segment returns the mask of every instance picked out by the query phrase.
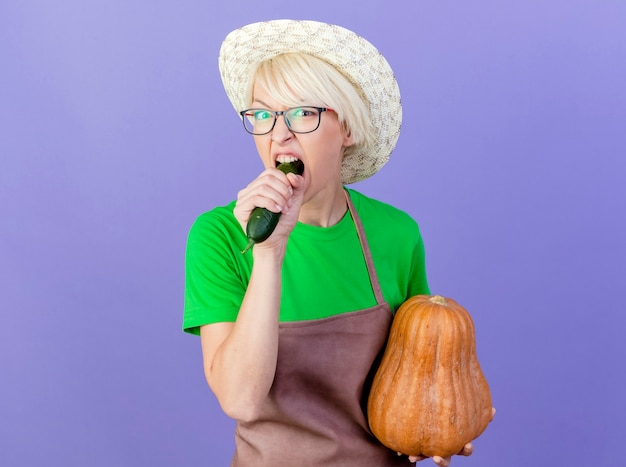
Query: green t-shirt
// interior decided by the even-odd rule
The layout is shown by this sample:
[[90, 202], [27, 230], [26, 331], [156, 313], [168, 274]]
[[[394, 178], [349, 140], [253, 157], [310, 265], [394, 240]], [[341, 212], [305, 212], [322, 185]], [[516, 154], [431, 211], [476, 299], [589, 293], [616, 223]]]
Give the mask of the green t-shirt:
[[[337, 224], [326, 228], [297, 223], [289, 238], [283, 265], [283, 270], [280, 321], [295, 321], [317, 319], [374, 306], [376, 302], [354, 222], [349, 210]], [[191, 228], [188, 239], [186, 255], [186, 277], [183, 331], [199, 335], [199, 327], [205, 324], [235, 321], [251, 275], [253, 257], [251, 252], [241, 253], [247, 243], [246, 236], [233, 214], [234, 201], [199, 216]], [[369, 198], [354, 190], [347, 189], [365, 230], [384, 298], [394, 311], [412, 295], [430, 293], [426, 276], [424, 247], [417, 223], [406, 213], [382, 202]]]

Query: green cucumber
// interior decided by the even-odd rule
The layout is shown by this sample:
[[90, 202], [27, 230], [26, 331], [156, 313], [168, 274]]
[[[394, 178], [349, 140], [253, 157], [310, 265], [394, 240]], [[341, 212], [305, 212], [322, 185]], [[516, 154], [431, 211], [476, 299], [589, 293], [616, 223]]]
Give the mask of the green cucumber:
[[[256, 207], [252, 212], [247, 224], [246, 231], [248, 243], [242, 253], [248, 251], [254, 244], [263, 242], [272, 234], [279, 221], [280, 213], [276, 213], [264, 208]], [[286, 174], [291, 173], [302, 175], [304, 167], [301, 161], [296, 161], [292, 162], [279, 164], [277, 168]]]

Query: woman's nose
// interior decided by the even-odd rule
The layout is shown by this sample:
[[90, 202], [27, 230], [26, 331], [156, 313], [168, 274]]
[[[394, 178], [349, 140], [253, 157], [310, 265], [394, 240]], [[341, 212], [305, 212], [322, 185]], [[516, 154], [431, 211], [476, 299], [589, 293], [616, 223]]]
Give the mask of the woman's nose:
[[284, 115], [278, 115], [275, 125], [272, 131], [272, 141], [281, 142], [285, 141], [292, 137], [293, 134], [287, 125]]

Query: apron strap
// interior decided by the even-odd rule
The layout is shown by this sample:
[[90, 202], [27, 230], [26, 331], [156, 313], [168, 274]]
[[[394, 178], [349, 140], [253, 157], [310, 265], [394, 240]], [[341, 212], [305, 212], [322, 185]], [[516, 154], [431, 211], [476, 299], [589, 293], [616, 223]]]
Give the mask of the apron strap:
[[363, 226], [353, 203], [347, 190], [344, 190], [348, 206], [350, 212], [356, 227], [358, 236], [361, 244], [372, 287], [378, 304], [384, 304], [385, 302], [377, 275]]

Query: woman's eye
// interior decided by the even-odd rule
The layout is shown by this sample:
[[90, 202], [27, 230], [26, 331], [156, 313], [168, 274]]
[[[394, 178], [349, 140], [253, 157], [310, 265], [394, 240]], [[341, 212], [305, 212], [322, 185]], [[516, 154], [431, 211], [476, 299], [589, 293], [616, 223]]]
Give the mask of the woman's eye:
[[255, 120], [259, 121], [266, 120], [272, 118], [272, 114], [270, 112], [266, 111], [256, 111], [254, 115]]
[[316, 113], [312, 109], [306, 108], [295, 108], [297, 109], [293, 109], [292, 114], [293, 117], [300, 118], [312, 116]]

